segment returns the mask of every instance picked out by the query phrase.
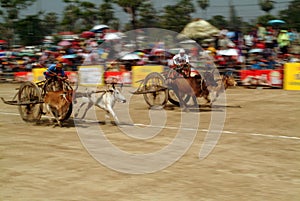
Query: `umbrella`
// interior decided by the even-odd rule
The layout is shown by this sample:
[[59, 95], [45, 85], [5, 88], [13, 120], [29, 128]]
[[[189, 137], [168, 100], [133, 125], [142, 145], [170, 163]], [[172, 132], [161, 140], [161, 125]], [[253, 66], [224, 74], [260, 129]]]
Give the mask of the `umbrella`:
[[115, 33], [106, 33], [104, 37], [104, 40], [117, 40], [122, 38], [121, 34], [117, 32]]
[[206, 21], [202, 19], [195, 21], [187, 24], [181, 33], [178, 37], [179, 39], [188, 37], [194, 39], [203, 39], [212, 37], [214, 35], [219, 33], [221, 31]]
[[259, 48], [256, 48], [249, 50], [248, 54], [249, 53], [260, 53], [264, 51], [263, 49]]
[[2, 40], [0, 40], [0, 44], [6, 44], [7, 42], [8, 41]]
[[69, 59], [76, 58], [77, 56], [77, 54], [70, 54], [68, 55], [63, 55], [62, 58]]
[[224, 50], [220, 50], [218, 51], [218, 55], [231, 56], [238, 56], [238, 51], [235, 49], [228, 49]]
[[180, 42], [182, 44], [195, 44], [197, 42], [193, 40], [185, 40]]
[[81, 33], [81, 37], [84, 38], [90, 38], [95, 36], [95, 33], [90, 31], [85, 31]]
[[62, 40], [64, 41], [61, 41], [57, 44], [60, 46], [68, 46], [72, 45], [72, 43], [68, 41]]
[[285, 24], [285, 21], [276, 19], [274, 20], [270, 20], [269, 19], [268, 24], [273, 25], [278, 25]]
[[104, 29], [109, 29], [109, 26], [102, 24], [101, 25], [97, 25], [93, 27], [90, 31], [93, 32], [98, 32]]
[[141, 59], [137, 54], [131, 53], [129, 54], [127, 54], [121, 57], [120, 60], [141, 60]]

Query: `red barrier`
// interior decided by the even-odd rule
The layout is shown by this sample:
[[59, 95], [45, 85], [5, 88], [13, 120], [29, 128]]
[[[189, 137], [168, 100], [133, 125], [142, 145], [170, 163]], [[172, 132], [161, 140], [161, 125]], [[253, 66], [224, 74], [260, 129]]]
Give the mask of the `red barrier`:
[[250, 86], [262, 86], [277, 87], [281, 87], [282, 89], [283, 83], [283, 70], [241, 70], [240, 73], [240, 77], [243, 84], [243, 85]]
[[33, 73], [31, 72], [15, 72], [14, 75], [14, 80], [17, 81], [22, 82], [29, 81], [33, 81]]
[[125, 84], [130, 84], [132, 83], [131, 72], [127, 71], [108, 71], [104, 73], [104, 77], [106, 82], [109, 82], [109, 80], [116, 79], [117, 82]]

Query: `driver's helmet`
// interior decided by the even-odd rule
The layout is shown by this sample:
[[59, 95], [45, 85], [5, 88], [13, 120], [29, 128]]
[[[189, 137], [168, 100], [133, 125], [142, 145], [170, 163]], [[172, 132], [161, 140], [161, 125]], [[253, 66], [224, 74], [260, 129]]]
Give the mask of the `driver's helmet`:
[[179, 52], [180, 55], [184, 55], [185, 54], [185, 50], [184, 49], [180, 49]]

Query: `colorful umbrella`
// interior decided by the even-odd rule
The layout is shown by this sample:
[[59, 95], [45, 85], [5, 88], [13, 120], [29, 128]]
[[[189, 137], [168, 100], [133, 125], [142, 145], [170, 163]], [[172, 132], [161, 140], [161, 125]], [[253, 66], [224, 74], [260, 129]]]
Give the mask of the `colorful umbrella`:
[[120, 60], [141, 60], [141, 59], [137, 54], [131, 53], [129, 54], [127, 54], [120, 58]]
[[85, 31], [81, 33], [81, 37], [84, 38], [91, 38], [95, 36], [95, 33], [90, 31]]
[[286, 22], [282, 20], [274, 19], [276, 20], [272, 20], [268, 21], [268, 24], [273, 25], [279, 25], [287, 23]]
[[95, 33], [102, 32], [102, 30], [107, 29], [109, 29], [109, 26], [102, 24], [101, 25], [97, 25], [93, 27], [90, 31], [93, 32], [97, 32]]

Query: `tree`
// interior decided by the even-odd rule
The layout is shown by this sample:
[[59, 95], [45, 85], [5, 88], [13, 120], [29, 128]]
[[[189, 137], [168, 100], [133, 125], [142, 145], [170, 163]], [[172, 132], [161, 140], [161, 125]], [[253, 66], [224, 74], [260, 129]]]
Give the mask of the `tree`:
[[110, 0], [105, 0], [103, 4], [99, 5], [99, 12], [98, 12], [100, 17], [99, 18], [100, 24], [104, 24], [109, 25], [115, 23], [117, 19], [115, 18], [114, 14], [114, 10], [112, 4], [111, 5]]
[[60, 27], [64, 30], [74, 30], [75, 26], [76, 23], [79, 18], [80, 14], [80, 9], [77, 5], [71, 4], [70, 4], [66, 6], [63, 13], [63, 18], [61, 22], [62, 27]]
[[1, 6], [5, 11], [6, 9], [6, 15], [2, 16], [6, 19], [18, 19], [19, 15], [19, 10], [27, 8], [27, 7], [32, 5], [36, 0], [0, 0]]
[[84, 2], [80, 2], [79, 7], [80, 10], [79, 15], [79, 20], [82, 22], [79, 24], [83, 25], [80, 27], [82, 32], [82, 30], [90, 29], [93, 25], [97, 19], [98, 18], [97, 15], [98, 9], [97, 9], [95, 4], [87, 1], [82, 1]]
[[209, 0], [199, 0], [197, 1], [200, 8], [204, 11], [205, 11], [205, 19], [206, 17], [206, 10], [209, 5]]
[[44, 29], [45, 29], [45, 33], [48, 35], [50, 35], [57, 32], [58, 26], [57, 28], [58, 22], [58, 18], [57, 14], [53, 12], [50, 12], [44, 15], [42, 24]]
[[262, 25], [265, 26], [266, 26], [268, 21], [271, 20], [276, 19], [276, 17], [272, 15], [268, 14], [267, 15], [259, 16], [256, 21], [257, 21], [257, 23]]
[[223, 27], [227, 27], [228, 25], [228, 21], [224, 18], [226, 17], [219, 15], [215, 15], [217, 16], [214, 16], [210, 19], [207, 21], [216, 27], [220, 29]]
[[164, 15], [162, 15], [161, 20], [161, 24], [162, 28], [163, 28], [177, 32], [181, 32], [186, 25], [187, 24], [192, 21], [191, 14], [195, 11], [194, 6], [191, 0], [182, 0], [175, 5], [169, 5], [164, 8]]
[[230, 11], [229, 24], [229, 28], [233, 30], [239, 30], [240, 26], [242, 23], [242, 22], [241, 18], [237, 16], [235, 8], [235, 6], [230, 3]]
[[20, 40], [23, 46], [24, 45], [37, 45], [41, 44], [44, 37], [46, 35], [45, 30], [46, 29], [43, 29], [42, 21], [43, 20], [39, 19], [38, 15], [28, 15], [30, 16], [26, 16], [26, 18], [18, 21], [16, 24], [15, 28], [16, 30], [19, 34]]
[[15, 26], [17, 21], [18, 23], [19, 17], [19, 10], [24, 9], [33, 4], [36, 0], [0, 0], [1, 8], [1, 16], [3, 20], [1, 20], [5, 23], [1, 26], [1, 34], [3, 37], [3, 39], [8, 41], [10, 45], [14, 45], [15, 37], [15, 31], [16, 33]]
[[274, 7], [274, 1], [272, 0], [259, 0], [259, 5], [261, 9], [262, 10], [269, 14], [270, 12]]
[[155, 9], [151, 3], [150, 1], [146, 1], [142, 3], [139, 9], [139, 15], [140, 17], [138, 21], [138, 26], [141, 28], [148, 28], [157, 27], [158, 25], [158, 21], [159, 21], [156, 10]]
[[287, 9], [285, 10], [280, 11], [279, 16], [280, 14], [280, 18], [284, 20], [290, 28], [294, 28], [298, 30], [296, 31], [300, 31], [300, 0], [293, 0], [289, 5]]
[[122, 7], [125, 12], [131, 15], [131, 22], [132, 28], [134, 31], [137, 27], [137, 12], [143, 1], [144, 0], [114, 0], [114, 2], [118, 4], [121, 8]]

